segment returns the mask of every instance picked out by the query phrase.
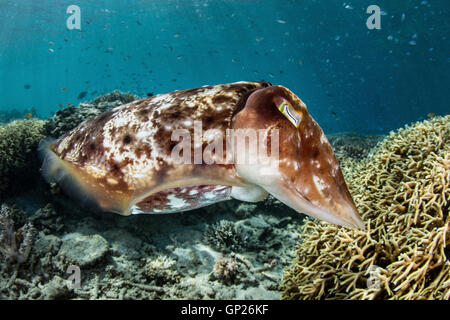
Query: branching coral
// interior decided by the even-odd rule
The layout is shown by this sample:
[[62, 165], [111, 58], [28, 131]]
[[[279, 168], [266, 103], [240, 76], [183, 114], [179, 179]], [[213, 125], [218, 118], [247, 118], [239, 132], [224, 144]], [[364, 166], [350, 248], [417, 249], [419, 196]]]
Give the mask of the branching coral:
[[232, 221], [222, 220], [214, 225], [208, 227], [205, 232], [203, 238], [205, 242], [209, 244], [214, 248], [222, 252], [238, 252], [242, 251], [245, 247], [246, 241], [244, 238], [243, 231], [240, 227], [235, 225]]
[[29, 181], [39, 175], [37, 168], [39, 167], [36, 150], [39, 141], [44, 137], [43, 131], [44, 121], [35, 119], [19, 120], [0, 126], [0, 198], [5, 197], [16, 186], [30, 185]]
[[19, 265], [25, 262], [28, 258], [31, 248], [33, 240], [33, 226], [29, 223], [25, 224], [16, 231], [14, 227], [14, 222], [12, 218], [12, 211], [8, 206], [2, 205], [0, 212], [0, 253], [2, 254], [3, 260], [10, 264], [15, 264]]
[[323, 222], [309, 220], [303, 225], [301, 239], [293, 265], [285, 271], [282, 287], [282, 298], [289, 299], [450, 299], [450, 217], [448, 213], [450, 201], [450, 116], [438, 117], [411, 125], [391, 133], [387, 138], [380, 142], [368, 157], [360, 162], [349, 161], [343, 171], [367, 229], [364, 231], [339, 227]]
[[45, 129], [46, 135], [57, 138], [66, 133], [77, 126], [82, 122], [95, 116], [105, 111], [113, 108], [136, 100], [138, 97], [128, 93], [122, 93], [117, 90], [105, 95], [100, 96], [89, 102], [81, 103], [76, 107], [72, 106], [57, 111], [53, 117], [48, 119], [45, 124]]

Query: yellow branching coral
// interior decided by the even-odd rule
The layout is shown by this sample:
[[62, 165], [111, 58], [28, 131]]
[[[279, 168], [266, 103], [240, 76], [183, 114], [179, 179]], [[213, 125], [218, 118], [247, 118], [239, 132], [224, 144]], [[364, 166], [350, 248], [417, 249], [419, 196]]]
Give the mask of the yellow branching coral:
[[36, 149], [39, 142], [44, 136], [44, 121], [36, 119], [29, 119], [25, 120], [17, 120], [5, 125], [0, 125], [0, 199], [7, 195], [13, 187], [13, 181], [15, 185], [24, 182], [24, 178], [30, 178], [38, 174], [38, 168], [37, 153]]
[[363, 231], [334, 226], [324, 222], [308, 220], [302, 227], [302, 236], [293, 265], [285, 271], [282, 286], [282, 298], [287, 299], [450, 299], [450, 217], [448, 213], [450, 201], [450, 115], [416, 123], [389, 134], [373, 151], [367, 158], [360, 161], [343, 161], [343, 171], [367, 229]]

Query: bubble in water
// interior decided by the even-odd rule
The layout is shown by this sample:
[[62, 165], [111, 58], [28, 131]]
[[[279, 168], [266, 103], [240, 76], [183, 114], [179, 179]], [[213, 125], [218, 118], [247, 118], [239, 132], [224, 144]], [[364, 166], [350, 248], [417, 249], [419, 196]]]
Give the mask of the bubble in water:
[[352, 10], [353, 8], [354, 7], [350, 4], [344, 3], [343, 5], [345, 9], [347, 9]]

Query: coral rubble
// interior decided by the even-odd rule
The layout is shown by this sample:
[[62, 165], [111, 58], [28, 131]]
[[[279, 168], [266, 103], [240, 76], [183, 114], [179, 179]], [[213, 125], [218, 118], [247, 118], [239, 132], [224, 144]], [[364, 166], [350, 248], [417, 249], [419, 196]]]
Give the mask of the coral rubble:
[[324, 222], [308, 220], [301, 228], [302, 234], [293, 265], [285, 271], [282, 286], [282, 299], [450, 299], [450, 217], [448, 213], [450, 200], [450, 115], [412, 124], [389, 134], [365, 160], [345, 162], [347, 166], [343, 171], [367, 230], [363, 231], [334, 226]]

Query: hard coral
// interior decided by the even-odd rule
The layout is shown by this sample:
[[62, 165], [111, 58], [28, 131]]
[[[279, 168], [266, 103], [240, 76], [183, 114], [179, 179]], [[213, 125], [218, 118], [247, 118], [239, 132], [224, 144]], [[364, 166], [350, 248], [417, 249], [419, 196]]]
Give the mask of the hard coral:
[[238, 265], [233, 259], [225, 257], [218, 257], [213, 268], [211, 276], [212, 276], [212, 279], [217, 279], [225, 283], [232, 283], [235, 279], [239, 271]]
[[149, 281], [154, 281], [156, 285], [160, 286], [166, 283], [174, 283], [179, 279], [179, 275], [175, 267], [176, 265], [176, 261], [165, 256], [160, 256], [154, 260], [150, 260], [150, 258], [145, 259], [146, 263], [144, 269], [144, 274]]
[[450, 299], [450, 217], [448, 213], [450, 199], [450, 115], [416, 123], [389, 134], [366, 159], [355, 163], [344, 172], [359, 211], [366, 225], [367, 231], [344, 228], [317, 221], [307, 221], [302, 228], [302, 236], [293, 265], [285, 271], [282, 287], [282, 299]]
[[100, 96], [89, 102], [80, 103], [77, 107], [73, 106], [57, 111], [53, 117], [48, 119], [45, 125], [45, 129], [46, 135], [57, 138], [79, 125], [80, 123], [93, 117], [103, 112], [138, 99], [138, 97], [128, 93], [122, 93], [117, 90], [105, 95]]
[[33, 237], [34, 227], [29, 223], [25, 224], [16, 231], [14, 226], [14, 222], [12, 216], [13, 214], [12, 209], [5, 205], [2, 205], [0, 212], [0, 253], [2, 254], [3, 260], [10, 264], [15, 264], [19, 265], [25, 262], [28, 258], [31, 248]]
[[239, 252], [243, 250], [246, 246], [246, 240], [243, 235], [243, 230], [232, 222], [227, 220], [221, 220], [221, 221], [207, 228], [203, 236], [204, 241], [213, 247], [213, 248], [222, 252]]
[[38, 170], [39, 162], [37, 158], [36, 148], [39, 142], [44, 136], [43, 126], [45, 121], [34, 119], [27, 120], [19, 120], [0, 126], [0, 199], [5, 197], [14, 190], [18, 186], [30, 185], [29, 181], [39, 176]]

